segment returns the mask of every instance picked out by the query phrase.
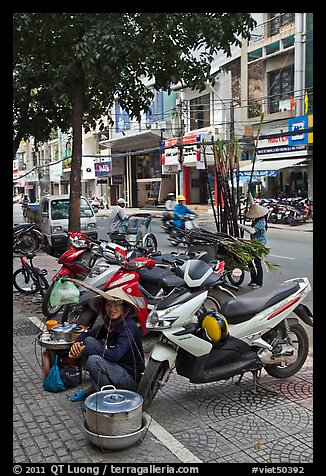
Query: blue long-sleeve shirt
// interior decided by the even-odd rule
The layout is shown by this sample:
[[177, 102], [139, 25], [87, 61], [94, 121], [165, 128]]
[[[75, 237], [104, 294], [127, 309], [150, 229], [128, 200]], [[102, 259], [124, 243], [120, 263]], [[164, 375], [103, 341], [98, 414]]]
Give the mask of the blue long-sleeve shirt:
[[180, 205], [179, 203], [177, 204], [176, 204], [173, 210], [174, 214], [174, 224], [176, 228], [180, 228], [182, 225], [184, 221], [181, 217], [185, 217], [186, 214], [191, 214], [195, 215], [195, 212], [187, 207], [186, 205]]
[[[110, 361], [117, 363], [127, 370], [130, 375], [138, 382], [145, 367], [144, 362], [144, 356], [140, 331], [135, 322], [132, 318], [124, 318], [113, 332], [109, 332], [104, 324], [81, 334], [77, 337], [76, 342], [83, 342], [89, 336], [99, 340], [105, 339], [106, 343], [105, 348], [101, 351], [92, 350], [92, 354], [97, 354]], [[83, 354], [87, 359], [90, 355], [85, 347]]]
[[265, 218], [264, 216], [254, 220], [253, 221], [251, 226], [255, 229], [255, 234], [254, 232], [253, 238], [266, 245], [267, 241], [266, 236], [266, 225]]

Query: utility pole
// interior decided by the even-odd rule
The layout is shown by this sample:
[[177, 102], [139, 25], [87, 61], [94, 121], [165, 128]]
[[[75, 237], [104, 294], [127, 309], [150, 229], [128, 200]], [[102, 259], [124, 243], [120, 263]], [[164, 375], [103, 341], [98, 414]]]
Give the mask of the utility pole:
[[183, 137], [185, 128], [184, 126], [183, 115], [182, 106], [183, 108], [183, 103], [184, 102], [180, 101], [177, 106], [177, 115], [180, 122], [179, 121], [180, 126], [178, 131], [179, 141], [178, 148], [179, 146], [179, 162], [180, 166], [179, 177], [179, 194], [183, 195], [184, 191], [183, 176]]

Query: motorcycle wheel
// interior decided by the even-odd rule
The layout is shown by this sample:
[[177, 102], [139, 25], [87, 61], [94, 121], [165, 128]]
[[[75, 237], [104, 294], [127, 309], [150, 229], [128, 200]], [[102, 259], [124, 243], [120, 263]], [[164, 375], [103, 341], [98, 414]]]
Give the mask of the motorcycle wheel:
[[26, 273], [24, 269], [17, 269], [13, 274], [13, 284], [16, 289], [20, 292], [24, 294], [36, 294], [38, 291], [38, 287], [34, 281], [33, 280], [30, 274]]
[[15, 246], [15, 247], [19, 249], [24, 253], [26, 254], [31, 252], [36, 251], [39, 249], [39, 241], [33, 234], [27, 233], [26, 234], [22, 236]]
[[85, 327], [90, 329], [93, 327], [98, 316], [97, 312], [88, 308], [89, 307], [77, 306], [79, 305], [73, 306], [68, 304], [64, 306], [63, 315], [62, 313], [61, 323], [67, 322], [71, 324], [77, 324], [81, 326], [85, 326]]
[[39, 288], [38, 290], [44, 299], [45, 294], [49, 287], [49, 284], [45, 276], [44, 275], [40, 275], [38, 279]]
[[239, 286], [243, 283], [245, 275], [245, 274], [246, 273], [242, 272], [241, 276], [237, 277], [236, 276], [232, 276], [230, 272], [227, 276], [227, 278], [231, 284], [238, 287]]
[[43, 315], [49, 318], [51, 318], [55, 316], [62, 310], [63, 306], [51, 306], [50, 300], [50, 296], [54, 285], [54, 283], [51, 283], [49, 287], [47, 289], [44, 295], [41, 308]]
[[[291, 327], [291, 337], [293, 345], [297, 347], [298, 355], [297, 359], [294, 363], [287, 365], [276, 365], [265, 365], [265, 369], [268, 374], [276, 378], [287, 378], [297, 373], [301, 368], [306, 360], [308, 354], [309, 346], [309, 340], [306, 331], [300, 324], [296, 324]], [[286, 338], [284, 329], [282, 329], [283, 339], [281, 340], [285, 340]]]
[[144, 237], [142, 241], [142, 246], [145, 248], [153, 247], [153, 252], [155, 252], [157, 251], [157, 247], [158, 245], [157, 240], [154, 234], [150, 233], [147, 233]]
[[160, 362], [150, 359], [146, 365], [145, 370], [138, 387], [137, 391], [143, 398], [143, 410], [148, 409], [151, 405], [154, 398], [160, 387], [160, 381], [166, 371], [168, 367], [168, 362]]
[[207, 296], [206, 300], [205, 300], [200, 309], [200, 311], [208, 312], [212, 310], [217, 311], [219, 311], [221, 307], [221, 306], [217, 299], [211, 296]]

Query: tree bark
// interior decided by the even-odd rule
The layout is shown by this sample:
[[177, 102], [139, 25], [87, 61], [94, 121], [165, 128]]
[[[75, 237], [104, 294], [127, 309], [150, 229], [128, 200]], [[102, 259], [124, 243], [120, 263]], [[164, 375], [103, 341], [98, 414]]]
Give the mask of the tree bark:
[[69, 231], [78, 232], [80, 231], [80, 203], [81, 189], [82, 167], [82, 122], [84, 110], [84, 74], [81, 68], [80, 68], [78, 81], [76, 85], [72, 122], [73, 134], [72, 157], [70, 177], [70, 187], [69, 210]]

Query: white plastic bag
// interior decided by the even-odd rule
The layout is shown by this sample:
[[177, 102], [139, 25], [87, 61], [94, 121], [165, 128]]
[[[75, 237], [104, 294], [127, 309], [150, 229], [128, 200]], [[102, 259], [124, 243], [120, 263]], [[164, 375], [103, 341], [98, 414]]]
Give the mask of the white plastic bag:
[[75, 304], [79, 302], [80, 292], [76, 285], [72, 281], [64, 280], [61, 278], [59, 278], [53, 287], [52, 291], [50, 295], [50, 302], [51, 306], [55, 307], [60, 306], [66, 304]]

